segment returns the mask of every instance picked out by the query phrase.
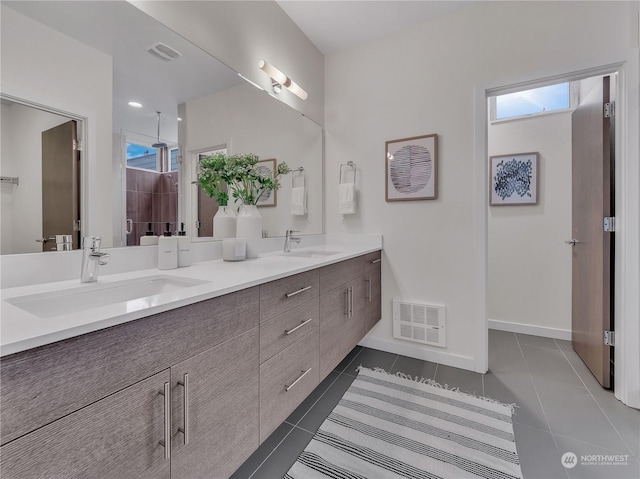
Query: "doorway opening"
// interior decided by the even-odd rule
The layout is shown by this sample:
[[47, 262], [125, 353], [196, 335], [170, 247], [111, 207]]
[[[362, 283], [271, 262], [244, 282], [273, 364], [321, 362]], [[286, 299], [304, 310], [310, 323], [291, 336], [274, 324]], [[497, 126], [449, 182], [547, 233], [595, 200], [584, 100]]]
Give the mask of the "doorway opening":
[[88, 226], [88, 209], [86, 205], [86, 179], [87, 163], [85, 151], [87, 134], [87, 119], [68, 112], [7, 95], [0, 94], [0, 106], [2, 121], [2, 149], [0, 169], [2, 178], [0, 254], [10, 254], [61, 251], [80, 248], [81, 230], [85, 231]]
[[[572, 162], [572, 154], [577, 148], [572, 142], [585, 127], [576, 128], [574, 115], [583, 109], [593, 89], [602, 89], [603, 77], [615, 79], [616, 72], [604, 75], [576, 76], [531, 82], [519, 87], [511, 86], [494, 89], [487, 100], [487, 155], [499, 161], [500, 175], [489, 167], [489, 189], [497, 186], [496, 179], [516, 186], [510, 189], [501, 187], [506, 196], [513, 196], [515, 201], [502, 203], [491, 201], [487, 209], [488, 265], [487, 288], [488, 329], [493, 329], [569, 341], [604, 387], [613, 387], [614, 357], [613, 347], [604, 347], [601, 336], [603, 330], [614, 331], [613, 250], [613, 234], [597, 239], [606, 241], [598, 254], [607, 261], [609, 270], [602, 269], [597, 273], [607, 277], [593, 280], [594, 273], [576, 267], [576, 259], [586, 247], [575, 237], [575, 213], [586, 203], [584, 197], [577, 200], [572, 195], [576, 190], [576, 184], [591, 167]], [[607, 203], [602, 216], [590, 218], [599, 228], [601, 237], [603, 216], [614, 216], [613, 205], [615, 179], [612, 155], [607, 173], [610, 189], [597, 192], [590, 185], [587, 197], [600, 194], [600, 201]], [[590, 309], [602, 311], [599, 324], [607, 323], [597, 332], [598, 325], [582, 326], [580, 322]], [[518, 164], [526, 169], [525, 154], [536, 155], [530, 171], [518, 172]], [[607, 124], [609, 153], [613, 154], [613, 123]], [[592, 291], [595, 287], [598, 293], [580, 297], [575, 296], [580, 288]], [[605, 361], [607, 365], [589, 366], [590, 362]], [[598, 349], [601, 359], [593, 359], [594, 349]], [[543, 96], [553, 88], [557, 90], [553, 96]], [[591, 282], [576, 281], [582, 277], [591, 277]], [[527, 194], [536, 200], [528, 202]], [[586, 149], [594, 149], [590, 142]], [[581, 311], [576, 305], [584, 305]]]

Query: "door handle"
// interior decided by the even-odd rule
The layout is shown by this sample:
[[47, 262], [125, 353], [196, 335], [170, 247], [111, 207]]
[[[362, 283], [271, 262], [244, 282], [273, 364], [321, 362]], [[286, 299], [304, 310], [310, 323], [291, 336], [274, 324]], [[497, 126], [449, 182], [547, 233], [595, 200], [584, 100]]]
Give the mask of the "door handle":
[[188, 446], [189, 442], [189, 373], [184, 373], [182, 381], [178, 381], [177, 384], [183, 386], [183, 427], [179, 427], [178, 431], [183, 433], [183, 444]]
[[126, 234], [129, 235], [132, 233], [133, 229], [133, 220], [131, 219], [127, 219], [126, 222]]
[[576, 239], [572, 238], [571, 240], [565, 240], [565, 243], [569, 245], [574, 246], [578, 243], [580, 243], [581, 242]]
[[160, 445], [164, 447], [164, 459], [170, 459], [171, 443], [171, 407], [170, 384], [169, 382], [165, 382], [163, 392], [158, 393], [164, 397], [164, 439], [158, 442]]

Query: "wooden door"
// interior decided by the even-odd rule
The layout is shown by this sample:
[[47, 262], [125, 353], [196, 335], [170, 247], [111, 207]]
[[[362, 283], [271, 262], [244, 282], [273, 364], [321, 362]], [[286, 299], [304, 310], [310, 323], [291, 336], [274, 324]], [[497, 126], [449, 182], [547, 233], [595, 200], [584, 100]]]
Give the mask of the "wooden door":
[[4, 445], [0, 449], [0, 469], [4, 478], [112, 478], [161, 479], [170, 477], [170, 461], [164, 458], [164, 449], [159, 443], [163, 438], [165, 412], [163, 395], [164, 383], [170, 380], [169, 370], [159, 373]]
[[172, 392], [172, 436], [171, 479], [181, 479], [229, 477], [251, 454], [259, 445], [259, 328], [255, 327], [247, 332], [176, 365], [171, 368]]
[[610, 78], [606, 77], [586, 95], [572, 115], [572, 227], [573, 231], [572, 288], [572, 343], [575, 350], [603, 387], [610, 388], [610, 347], [603, 344], [603, 331], [611, 329], [612, 313], [612, 255], [613, 233], [603, 232], [603, 218], [613, 215], [612, 189], [611, 120], [604, 115], [604, 104], [610, 101]]
[[[47, 239], [56, 235], [72, 235], [73, 249], [79, 249], [79, 233], [76, 225], [80, 218], [80, 190], [79, 153], [77, 146], [77, 129], [76, 122], [72, 120], [42, 132], [42, 228], [43, 238]], [[43, 243], [43, 251], [50, 251], [55, 248], [55, 241], [48, 240]]]

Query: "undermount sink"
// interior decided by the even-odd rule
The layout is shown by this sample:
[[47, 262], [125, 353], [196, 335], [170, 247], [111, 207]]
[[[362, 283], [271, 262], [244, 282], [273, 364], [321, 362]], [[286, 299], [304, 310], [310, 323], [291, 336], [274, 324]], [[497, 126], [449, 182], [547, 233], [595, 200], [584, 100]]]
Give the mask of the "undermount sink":
[[[118, 303], [146, 299], [159, 294], [191, 287], [206, 283], [208, 281], [159, 275], [142, 278], [104, 283], [99, 282], [61, 291], [41, 293], [12, 298], [4, 300], [16, 307], [40, 317], [45, 318], [54, 317], [66, 314], [74, 313]], [[152, 301], [145, 301], [146, 306], [154, 305]]]
[[301, 257], [308, 258], [312, 258], [332, 256], [341, 253], [341, 251], [319, 250], [293, 250], [289, 252], [281, 253], [282, 256]]

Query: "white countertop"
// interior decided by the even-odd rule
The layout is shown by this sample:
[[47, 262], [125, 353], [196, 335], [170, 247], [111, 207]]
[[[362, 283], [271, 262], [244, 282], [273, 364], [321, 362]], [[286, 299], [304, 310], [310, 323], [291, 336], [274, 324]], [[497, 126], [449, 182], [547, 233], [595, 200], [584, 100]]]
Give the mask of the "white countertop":
[[[326, 243], [308, 249], [315, 250], [340, 251], [329, 256], [302, 257], [286, 256], [280, 251], [261, 254], [258, 258], [239, 262], [209, 261], [194, 264], [188, 267], [171, 270], [146, 269], [138, 271], [100, 276], [98, 283], [80, 283], [79, 279], [1, 289], [0, 346], [0, 357], [11, 354], [170, 310], [327, 265], [382, 249], [382, 238], [378, 236], [368, 236], [362, 241], [344, 241], [328, 238]], [[43, 318], [30, 313], [6, 301], [24, 296], [81, 288], [87, 291], [117, 282], [160, 275], [206, 281], [204, 283], [143, 298], [103, 306], [65, 315]]]

